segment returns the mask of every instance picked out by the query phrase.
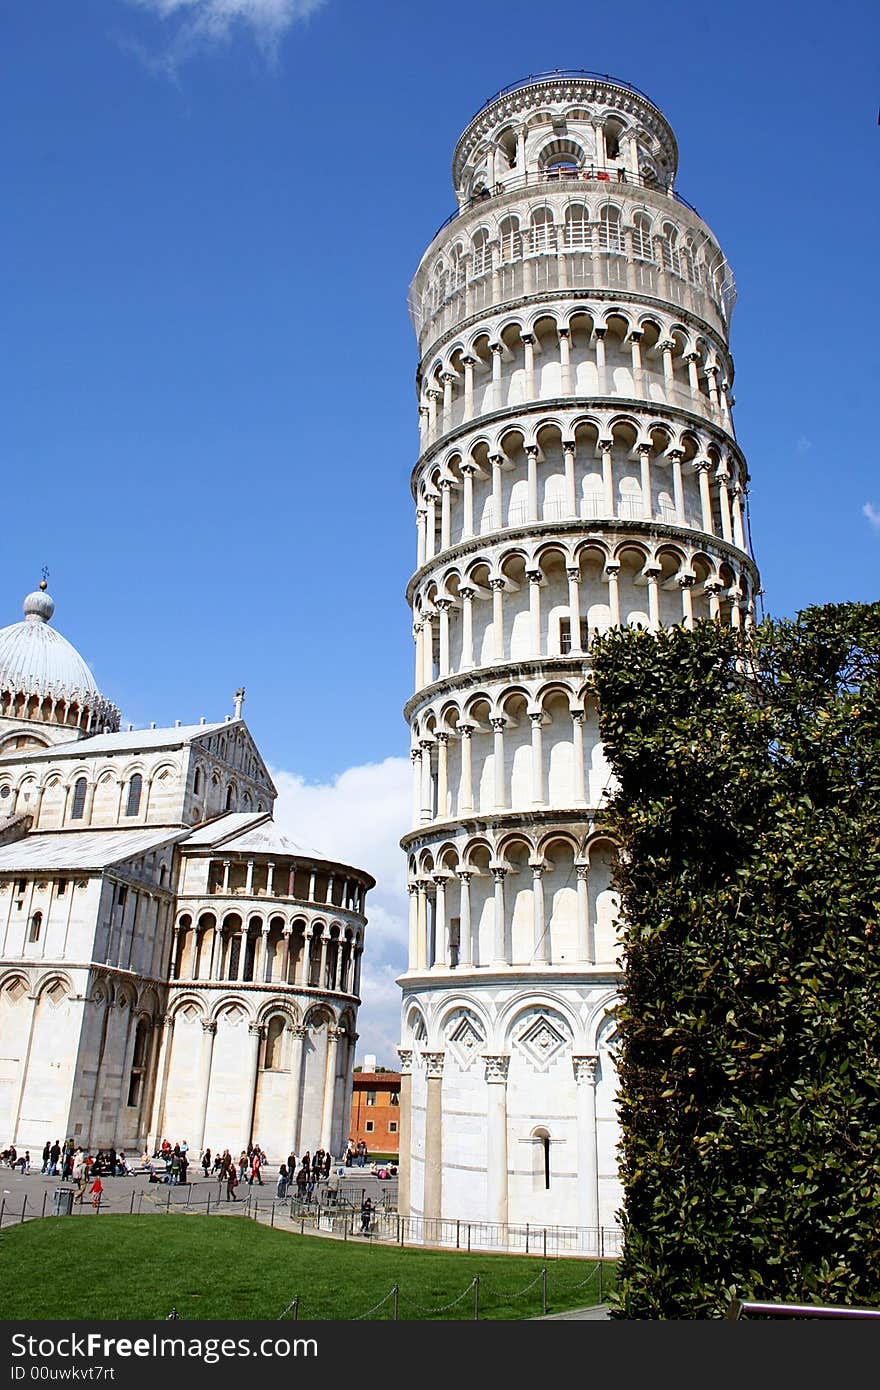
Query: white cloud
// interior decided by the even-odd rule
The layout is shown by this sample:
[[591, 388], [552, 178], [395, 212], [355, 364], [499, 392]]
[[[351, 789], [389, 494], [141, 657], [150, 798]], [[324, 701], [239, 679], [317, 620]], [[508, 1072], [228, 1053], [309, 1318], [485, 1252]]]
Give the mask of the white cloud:
[[[126, 0], [129, 4], [152, 13], [170, 28], [170, 46], [160, 60], [150, 59], [150, 65], [172, 71], [195, 50], [206, 45], [228, 42], [236, 30], [247, 30], [267, 54], [273, 54], [279, 42], [290, 28], [323, 7], [327, 0]], [[145, 56], [138, 45], [128, 45], [137, 49]]]
[[880, 529], [880, 511], [870, 502], [866, 502], [863, 506], [862, 510], [863, 514], [874, 528]]
[[408, 759], [389, 757], [382, 762], [349, 768], [330, 783], [309, 784], [298, 774], [272, 769], [272, 775], [279, 792], [274, 819], [280, 831], [305, 847], [369, 872], [378, 881], [367, 897], [367, 928], [361, 986], [362, 1003], [358, 1016], [357, 1061], [366, 1053], [375, 1053], [379, 1065], [394, 1068], [399, 1061], [394, 1047], [399, 1040], [401, 992], [393, 981], [406, 967], [408, 928], [408, 902], [406, 890], [406, 858], [398, 842], [409, 827], [413, 776]]

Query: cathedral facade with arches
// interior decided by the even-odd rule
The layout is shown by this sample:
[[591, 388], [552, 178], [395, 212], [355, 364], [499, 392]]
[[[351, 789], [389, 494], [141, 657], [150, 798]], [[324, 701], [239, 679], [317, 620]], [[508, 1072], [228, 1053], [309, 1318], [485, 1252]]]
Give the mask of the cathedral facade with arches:
[[729, 322], [735, 296], [732, 274], [714, 234], [675, 188], [678, 153], [674, 134], [653, 101], [628, 84], [593, 74], [565, 72], [532, 77], [497, 94], [470, 121], [455, 147], [452, 170], [458, 208], [432, 239], [411, 284], [410, 308], [418, 340], [419, 455], [411, 478], [417, 537], [416, 568], [408, 586], [415, 646], [415, 687], [407, 706], [413, 769], [412, 827], [402, 841], [409, 865], [410, 921], [408, 966], [402, 977], [401, 1211], [426, 1218], [575, 1226], [594, 1234], [613, 1225], [620, 1200], [616, 1153], [614, 1012], [621, 980], [613, 873], [615, 849], [602, 822], [609, 780], [590, 683], [590, 643], [612, 625], [752, 624], [759, 581], [748, 541], [747, 466], [734, 434]]
[[253, 1138], [274, 1159], [305, 1147], [341, 1152], [348, 1134], [367, 893], [375, 881], [366, 872], [294, 843], [279, 833], [271, 818], [276, 788], [240, 712], [245, 692], [237, 691], [233, 713], [221, 722], [122, 731], [118, 709], [101, 694], [86, 663], [50, 622], [55, 607], [44, 583], [24, 601], [24, 621], [0, 629], [0, 1129], [4, 1143], [38, 1152], [46, 1141], [71, 1139], [86, 1148], [153, 1149], [163, 1138], [238, 1152]]

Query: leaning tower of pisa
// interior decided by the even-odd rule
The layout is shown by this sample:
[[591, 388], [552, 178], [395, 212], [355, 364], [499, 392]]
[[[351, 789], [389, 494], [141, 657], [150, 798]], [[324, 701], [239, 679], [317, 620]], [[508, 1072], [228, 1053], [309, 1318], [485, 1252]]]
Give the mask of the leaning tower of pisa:
[[455, 148], [451, 170], [458, 206], [429, 244], [412, 283], [410, 305], [418, 340], [419, 455], [412, 476], [419, 551], [408, 589], [415, 641], [415, 690], [405, 709], [412, 735], [413, 827], [402, 840], [409, 864], [409, 958], [402, 985], [400, 1210], [416, 1217], [583, 1227], [585, 1248], [613, 1221], [621, 1197], [617, 1178], [613, 1011], [620, 980], [609, 843], [602, 812], [609, 777], [589, 690], [591, 639], [612, 625], [750, 624], [759, 580], [747, 543], [745, 460], [734, 438], [728, 332], [735, 291], [729, 266], [711, 230], [675, 188], [678, 146], [654, 102], [625, 82], [578, 71], [533, 76], [497, 94], [470, 120]]

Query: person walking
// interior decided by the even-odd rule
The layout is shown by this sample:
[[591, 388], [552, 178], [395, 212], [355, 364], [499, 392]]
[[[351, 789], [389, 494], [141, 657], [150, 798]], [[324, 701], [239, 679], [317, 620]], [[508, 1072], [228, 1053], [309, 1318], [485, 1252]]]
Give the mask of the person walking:
[[282, 1163], [280, 1166], [276, 1187], [276, 1197], [283, 1200], [286, 1197], [289, 1178], [288, 1177], [288, 1169], [286, 1164]]
[[364, 1198], [361, 1209], [361, 1234], [366, 1235], [370, 1235], [370, 1229], [373, 1216], [373, 1206], [371, 1198], [367, 1196]]
[[201, 1155], [201, 1164], [203, 1169], [204, 1177], [208, 1178], [212, 1162], [212, 1157], [210, 1148], [206, 1148]]
[[235, 1191], [238, 1181], [235, 1166], [231, 1163], [226, 1174], [226, 1201], [238, 1201]]
[[252, 1186], [254, 1182], [262, 1186], [263, 1182], [261, 1175], [261, 1151], [256, 1147], [253, 1152], [251, 1163], [250, 1182]]
[[47, 1139], [42, 1152], [42, 1161], [41, 1174], [46, 1175], [48, 1173], [50, 1162], [50, 1152], [51, 1146], [49, 1141]]

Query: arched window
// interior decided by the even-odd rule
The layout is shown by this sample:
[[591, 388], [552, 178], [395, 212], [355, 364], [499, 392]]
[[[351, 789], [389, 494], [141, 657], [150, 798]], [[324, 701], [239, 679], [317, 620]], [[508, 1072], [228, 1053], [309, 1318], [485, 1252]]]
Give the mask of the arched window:
[[30, 920], [29, 937], [29, 942], [37, 942], [40, 938], [43, 916], [41, 911], [35, 911]]
[[565, 215], [564, 243], [567, 248], [576, 249], [584, 249], [590, 246], [589, 220], [588, 209], [583, 203], [567, 207]]
[[518, 260], [522, 257], [522, 239], [517, 219], [509, 217], [503, 220], [499, 228], [502, 262]]
[[125, 814], [129, 817], [135, 816], [139, 813], [143, 782], [142, 774], [135, 773], [130, 780], [126, 810]]
[[633, 224], [633, 252], [636, 257], [646, 260], [653, 260], [651, 234], [651, 225], [650, 220], [644, 213], [636, 213]]
[[487, 229], [483, 228], [475, 234], [472, 242], [473, 276], [479, 276], [491, 270], [491, 251], [489, 243], [489, 234]]
[[71, 819], [79, 819], [83, 817], [85, 804], [87, 784], [85, 777], [80, 777], [76, 782], [74, 787], [73, 800], [71, 812]]
[[198, 796], [201, 786], [201, 772], [199, 768], [196, 768], [194, 773], [193, 786], [193, 793]]
[[621, 253], [625, 249], [621, 230], [619, 209], [609, 205], [601, 209], [599, 219], [599, 244], [602, 251], [613, 253]]
[[532, 253], [556, 251], [557, 242], [556, 230], [552, 210], [546, 207], [536, 209], [532, 214], [530, 231], [531, 239], [531, 249]]
[[664, 225], [661, 241], [661, 249], [663, 269], [677, 275], [681, 275], [681, 267], [678, 246], [678, 232], [670, 223]]
[[285, 1027], [285, 1020], [281, 1017], [276, 1016], [271, 1019], [268, 1025], [265, 1044], [264, 1069], [271, 1070], [278, 1070], [282, 1069], [283, 1036]]
[[231, 785], [227, 790], [225, 801], [225, 808], [228, 812], [232, 808], [233, 796], [233, 789]]

